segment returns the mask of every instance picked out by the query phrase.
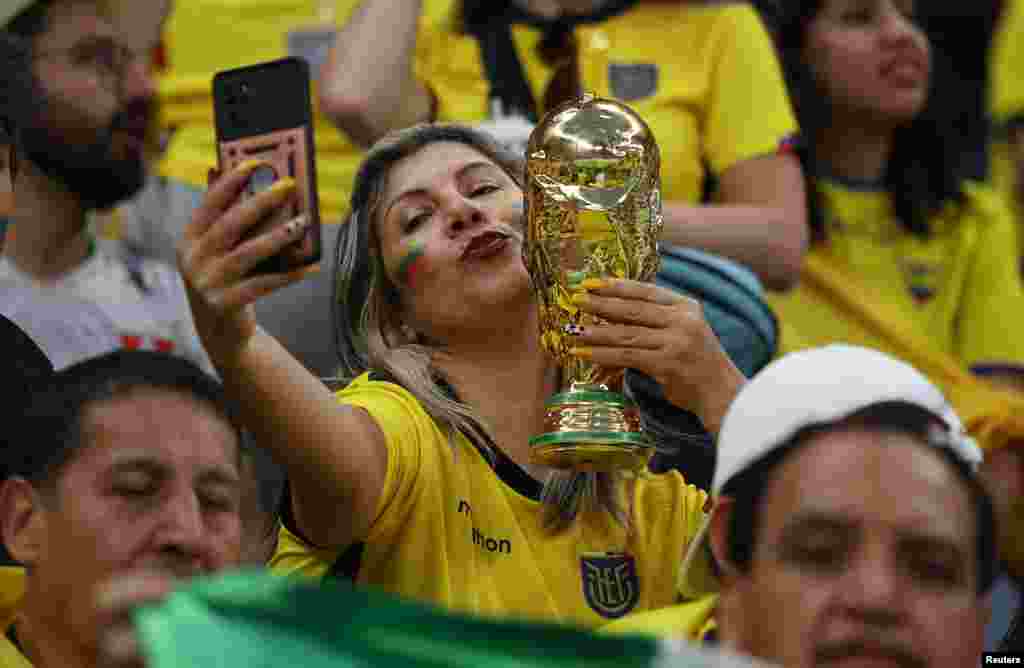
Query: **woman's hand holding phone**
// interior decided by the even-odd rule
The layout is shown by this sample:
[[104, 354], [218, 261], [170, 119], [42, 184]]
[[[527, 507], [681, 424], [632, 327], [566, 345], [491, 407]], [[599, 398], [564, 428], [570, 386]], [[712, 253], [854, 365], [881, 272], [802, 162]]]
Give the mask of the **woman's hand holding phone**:
[[296, 182], [289, 178], [279, 180], [269, 188], [252, 196], [242, 197], [252, 173], [265, 163], [250, 160], [224, 175], [211, 171], [210, 186], [200, 207], [196, 209], [178, 246], [178, 259], [198, 332], [208, 353], [218, 366], [229, 363], [245, 346], [257, 330], [253, 304], [259, 298], [303, 279], [320, 268], [318, 264], [282, 273], [252, 273], [255, 267], [301, 238], [311, 223], [305, 215], [253, 235], [252, 230], [269, 217], [290, 206], [296, 193]]

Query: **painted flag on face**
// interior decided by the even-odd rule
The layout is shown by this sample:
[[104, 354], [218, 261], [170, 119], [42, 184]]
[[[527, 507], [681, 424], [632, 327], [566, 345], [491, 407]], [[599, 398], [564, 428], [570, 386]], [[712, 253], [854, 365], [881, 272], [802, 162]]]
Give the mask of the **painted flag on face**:
[[414, 240], [409, 246], [409, 250], [403, 257], [399, 265], [397, 272], [397, 277], [399, 282], [407, 286], [412, 286], [418, 272], [422, 269], [422, 265], [425, 259], [425, 244], [418, 240]]

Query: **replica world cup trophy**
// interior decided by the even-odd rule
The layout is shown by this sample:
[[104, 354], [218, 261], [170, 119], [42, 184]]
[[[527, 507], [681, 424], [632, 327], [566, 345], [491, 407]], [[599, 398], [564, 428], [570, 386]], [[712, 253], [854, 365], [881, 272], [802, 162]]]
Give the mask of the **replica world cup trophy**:
[[546, 402], [545, 432], [530, 439], [532, 460], [551, 467], [584, 471], [638, 470], [646, 466], [655, 448], [643, 432], [638, 407], [622, 393], [625, 369], [606, 368], [570, 354], [574, 333], [600, 320], [582, 312], [571, 301], [585, 279], [626, 278], [650, 282], [660, 265], [657, 244], [662, 225], [658, 147], [648, 126], [633, 110], [618, 102], [586, 95], [551, 110], [532, 132], [527, 149], [526, 186], [527, 234], [523, 249], [524, 259], [539, 299], [541, 340], [546, 350], [561, 364], [561, 389]]

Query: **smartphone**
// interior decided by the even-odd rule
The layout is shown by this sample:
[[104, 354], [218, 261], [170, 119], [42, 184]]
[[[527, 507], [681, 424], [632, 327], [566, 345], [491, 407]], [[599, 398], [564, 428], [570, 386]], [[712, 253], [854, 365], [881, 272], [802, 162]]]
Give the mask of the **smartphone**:
[[281, 273], [319, 262], [321, 257], [321, 232], [316, 174], [310, 77], [309, 65], [299, 58], [285, 58], [215, 73], [213, 80], [213, 98], [219, 170], [224, 174], [246, 160], [259, 159], [268, 164], [253, 171], [242, 197], [250, 197], [266, 189], [279, 179], [289, 177], [295, 179], [297, 186], [293, 204], [270, 216], [254, 228], [249, 236], [256, 235], [303, 214], [309, 217], [310, 223], [304, 236], [256, 267], [253, 273]]

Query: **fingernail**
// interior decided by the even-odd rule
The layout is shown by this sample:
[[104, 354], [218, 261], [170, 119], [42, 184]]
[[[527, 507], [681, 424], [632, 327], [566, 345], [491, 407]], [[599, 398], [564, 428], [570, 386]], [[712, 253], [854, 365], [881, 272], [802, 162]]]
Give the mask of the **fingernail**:
[[574, 356], [584, 359], [590, 359], [592, 356], [592, 349], [588, 347], [574, 347], [569, 349], [569, 353]]
[[586, 290], [601, 289], [606, 287], [610, 284], [606, 279], [594, 278], [587, 278], [582, 281], [579, 287]]
[[321, 265], [322, 264], [318, 263], [298, 270], [298, 275], [301, 277], [306, 277], [315, 274], [319, 273], [321, 270]]
[[296, 183], [294, 179], [290, 177], [286, 177], [275, 181], [266, 192], [281, 193], [290, 192], [295, 189]]
[[260, 166], [268, 164], [266, 161], [255, 159], [249, 159], [242, 162], [236, 167], [236, 171], [240, 173], [244, 173], [252, 171]]
[[287, 236], [298, 236], [302, 234], [308, 226], [308, 216], [302, 215], [290, 221], [284, 225], [285, 231]]

